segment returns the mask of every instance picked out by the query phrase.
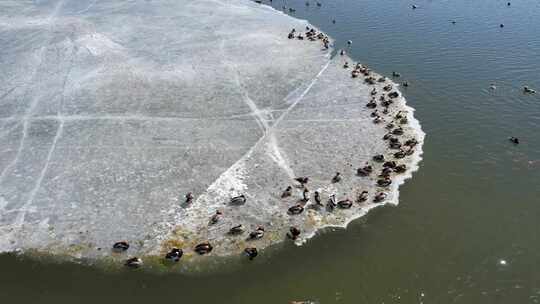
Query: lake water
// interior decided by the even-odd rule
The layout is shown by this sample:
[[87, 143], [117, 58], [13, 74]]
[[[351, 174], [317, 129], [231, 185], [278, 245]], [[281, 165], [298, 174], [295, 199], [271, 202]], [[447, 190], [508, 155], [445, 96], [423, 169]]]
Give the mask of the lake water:
[[[75, 300], [79, 303], [117, 302], [146, 303], [154, 302], [185, 303], [287, 303], [292, 300], [312, 299], [324, 303], [537, 303], [540, 299], [540, 272], [535, 268], [540, 262], [540, 186], [540, 94], [530, 95], [522, 93], [523, 84], [540, 90], [540, 2], [531, 0], [513, 1], [511, 6], [495, 0], [416, 1], [417, 9], [413, 10], [409, 1], [364, 1], [339, 0], [324, 2], [319, 9], [313, 1], [308, 8], [303, 1], [275, 1], [271, 4], [279, 10], [283, 5], [296, 8], [296, 17], [308, 20], [334, 38], [338, 49], [349, 39], [353, 41], [349, 55], [382, 74], [401, 73], [401, 81], [408, 81], [411, 86], [402, 89], [427, 135], [424, 147], [424, 159], [418, 172], [401, 189], [400, 206], [381, 208], [350, 224], [348, 230], [325, 231], [301, 248], [288, 244], [269, 250], [252, 262], [232, 263], [217, 261], [197, 274], [156, 274], [147, 272], [117, 271], [110, 272], [79, 265], [31, 260], [5, 255], [0, 257], [0, 299], [14, 303], [67, 303]], [[518, 136], [522, 142], [515, 147], [506, 139], [510, 136]]]

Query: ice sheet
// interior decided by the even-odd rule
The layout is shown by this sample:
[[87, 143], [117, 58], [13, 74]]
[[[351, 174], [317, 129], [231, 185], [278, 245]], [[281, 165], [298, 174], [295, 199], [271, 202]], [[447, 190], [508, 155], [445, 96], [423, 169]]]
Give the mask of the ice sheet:
[[[342, 68], [345, 57], [330, 58], [330, 50], [323, 50], [320, 43], [286, 39], [291, 27], [301, 30], [308, 24], [261, 5], [246, 0], [194, 1], [63, 1], [0, 2], [0, 134], [0, 251], [33, 250], [82, 257], [97, 258], [111, 255], [110, 248], [115, 241], [128, 240], [131, 245], [127, 255], [162, 255], [172, 244], [181, 245], [188, 256], [196, 243], [208, 240], [214, 245], [214, 255], [239, 254], [247, 244], [245, 235], [232, 237], [226, 233], [233, 225], [242, 224], [250, 231], [260, 224], [266, 227], [266, 237], [248, 244], [261, 248], [283, 240], [290, 225], [301, 227], [303, 233], [299, 243], [320, 228], [330, 225], [344, 226], [352, 219], [362, 215], [377, 204], [356, 204], [352, 209], [330, 212], [309, 210], [298, 216], [289, 216], [286, 211], [300, 196], [300, 189], [292, 199], [280, 200], [281, 191], [297, 176], [310, 176], [308, 188], [312, 191], [320, 188], [324, 202], [330, 194], [353, 199], [357, 191], [368, 190], [374, 194], [374, 179], [355, 177], [356, 169], [376, 154], [387, 151], [384, 124], [374, 125], [366, 107], [371, 88]], [[401, 97], [392, 108], [393, 113], [401, 109], [408, 110], [407, 136], [423, 140], [423, 133]], [[245, 193], [249, 202], [241, 208], [226, 205], [231, 196]], [[218, 209], [224, 213], [220, 223], [208, 227], [208, 219]], [[196, 200], [189, 206], [182, 205], [186, 192], [193, 192]], [[337, 170], [343, 173], [343, 181], [336, 185], [329, 182]], [[393, 184], [388, 201], [397, 203], [397, 183]], [[411, 170], [419, 160], [420, 148], [408, 161]]]

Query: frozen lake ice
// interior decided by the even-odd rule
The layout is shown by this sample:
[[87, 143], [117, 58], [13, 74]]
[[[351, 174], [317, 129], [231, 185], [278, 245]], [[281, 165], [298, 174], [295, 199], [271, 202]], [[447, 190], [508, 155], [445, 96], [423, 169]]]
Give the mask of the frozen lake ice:
[[[196, 243], [209, 240], [214, 246], [214, 255], [238, 254], [247, 246], [264, 247], [282, 241], [291, 226], [302, 228], [300, 243], [323, 227], [345, 225], [377, 205], [369, 200], [350, 209], [331, 212], [309, 210], [293, 217], [286, 212], [301, 196], [301, 189], [295, 188], [293, 198], [281, 199], [280, 194], [298, 176], [310, 176], [309, 191], [321, 191], [324, 203], [332, 193], [339, 199], [353, 198], [363, 189], [375, 194], [375, 179], [356, 177], [356, 170], [374, 155], [388, 152], [384, 124], [372, 124], [371, 110], [365, 107], [374, 86], [380, 92], [387, 83], [371, 86], [351, 76], [342, 66], [347, 57], [330, 58], [331, 50], [323, 50], [321, 43], [286, 39], [291, 27], [301, 31], [308, 24], [261, 5], [246, 0], [202, 1], [64, 1], [1, 1], [0, 9], [0, 138], [0, 251], [29, 250], [79, 257], [97, 258], [111, 255], [110, 248], [116, 240], [130, 241], [129, 255], [161, 255], [173, 245], [182, 247], [188, 256]], [[391, 108], [391, 114], [404, 109], [409, 117], [404, 136], [422, 141], [425, 135], [400, 96]], [[410, 169], [387, 189], [389, 203], [397, 203], [399, 183], [416, 168], [421, 152], [420, 147], [405, 161]], [[246, 242], [247, 233], [258, 226], [265, 226], [265, 238]], [[244, 193], [248, 199], [244, 206], [228, 206], [229, 198]], [[247, 230], [243, 236], [228, 236], [227, 231], [236, 224], [242, 224]], [[208, 220], [217, 210], [224, 212], [217, 225], [208, 225]], [[196, 199], [189, 205], [184, 205], [184, 194], [192, 191]], [[329, 182], [337, 170], [344, 178], [338, 183]]]

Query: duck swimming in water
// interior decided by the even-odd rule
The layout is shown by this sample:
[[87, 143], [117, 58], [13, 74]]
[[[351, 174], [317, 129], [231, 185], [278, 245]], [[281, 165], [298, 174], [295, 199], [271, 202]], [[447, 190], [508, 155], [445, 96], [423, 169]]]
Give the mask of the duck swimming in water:
[[128, 250], [130, 246], [128, 242], [126, 241], [121, 241], [113, 244], [113, 251], [116, 252], [123, 252]]
[[367, 200], [368, 195], [368, 191], [365, 191], [365, 190], [361, 192], [357, 199], [357, 202], [363, 202]]
[[124, 265], [127, 267], [132, 268], [138, 268], [143, 265], [143, 260], [137, 257], [133, 257], [125, 261]]
[[357, 175], [362, 176], [367, 176], [371, 174], [373, 170], [373, 168], [371, 166], [367, 165], [361, 168], [357, 169]]
[[523, 87], [523, 92], [526, 93], [532, 94], [536, 93], [536, 91], [526, 86]]
[[397, 77], [395, 78], [402, 76], [400, 74], [396, 72], [392, 72], [392, 77]]
[[348, 199], [344, 199], [346, 200], [342, 200], [337, 203], [337, 206], [342, 209], [349, 209], [351, 208], [353, 203]]
[[299, 229], [295, 227], [290, 227], [289, 232], [287, 234], [288, 237], [293, 240], [296, 240], [301, 233], [300, 229]]
[[290, 197], [292, 194], [292, 187], [290, 186], [288, 186], [282, 194], [281, 197], [282, 198]]
[[384, 200], [385, 198], [386, 200], [387, 195], [385, 193], [381, 192], [377, 194], [374, 198], [374, 202], [380, 202]]
[[193, 192], [188, 192], [185, 196], [185, 204], [191, 204], [194, 198], [194, 197], [192, 193]]
[[213, 248], [208, 241], [197, 245], [196, 246], [194, 249], [194, 251], [201, 255], [207, 254], [211, 252]]
[[513, 143], [517, 145], [518, 143], [519, 145], [519, 139], [515, 137], [510, 137], [509, 140]]
[[178, 262], [183, 255], [183, 253], [182, 249], [177, 248], [173, 248], [165, 255], [165, 259], [168, 260], [175, 262]]
[[288, 213], [292, 215], [296, 215], [301, 214], [304, 210], [303, 206], [299, 204], [293, 206], [288, 209]]
[[253, 260], [258, 254], [258, 252], [256, 248], [254, 247], [249, 247], [244, 249], [244, 254], [250, 259], [248, 260]]
[[265, 231], [263, 227], [259, 226], [255, 231], [250, 232], [249, 237], [249, 239], [259, 239], [263, 237]]
[[235, 226], [231, 228], [230, 227], [229, 234], [234, 235], [242, 234], [245, 230], [242, 224], [240, 224]]
[[230, 203], [232, 205], [242, 205], [246, 203], [246, 199], [245, 195], [241, 195], [231, 198]]
[[210, 225], [214, 225], [214, 224], [218, 223], [222, 215], [222, 212], [218, 210], [217, 210], [215, 214], [210, 218], [210, 222], [209, 223]]
[[340, 50], [340, 55], [343, 56], [345, 55], [345, 51], [344, 50]]
[[373, 156], [373, 158], [372, 158], [374, 161], [379, 162], [381, 163], [385, 161], [385, 159], [384, 155], [380, 154]]

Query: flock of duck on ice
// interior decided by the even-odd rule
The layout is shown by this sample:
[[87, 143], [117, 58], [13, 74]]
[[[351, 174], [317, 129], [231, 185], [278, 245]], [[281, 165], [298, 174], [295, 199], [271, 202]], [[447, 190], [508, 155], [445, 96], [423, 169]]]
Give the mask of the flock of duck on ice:
[[[385, 84], [380, 93], [375, 87], [370, 91], [371, 99], [365, 106], [373, 111], [370, 115], [374, 124], [381, 124], [388, 118], [392, 121], [383, 126], [389, 131], [383, 136], [383, 140], [387, 141], [390, 152], [386, 155], [381, 154], [373, 156], [371, 161], [356, 170], [356, 175], [362, 177], [370, 177], [378, 170], [376, 185], [383, 190], [392, 184], [392, 175], [405, 173], [408, 167], [404, 164], [399, 164], [399, 160], [412, 155], [418, 142], [416, 138], [403, 139], [405, 131], [401, 126], [409, 122], [404, 112], [390, 113], [389, 109], [395, 99], [399, 97], [399, 93], [393, 90], [393, 84], [388, 82], [386, 77], [375, 77], [369, 68], [359, 63], [351, 65], [346, 60], [342, 68], [349, 71], [352, 78], [364, 77], [364, 82], [369, 85]], [[308, 207], [315, 210], [325, 210], [331, 213], [335, 209], [350, 209], [355, 203], [362, 203], [368, 201], [369, 195], [368, 191], [363, 191], [355, 198], [355, 202], [348, 198], [338, 201], [334, 194], [330, 196], [324, 205], [319, 191], [314, 191], [312, 203], [308, 187], [309, 177], [295, 177], [296, 186], [302, 189], [302, 198], [294, 205], [289, 208], [287, 213], [291, 216], [300, 214]], [[304, 34], [300, 33], [293, 29], [288, 34], [288, 39], [316, 41], [321, 41], [324, 48], [328, 50], [330, 42], [328, 37], [323, 33], [307, 26]], [[165, 261], [178, 262], [185, 252], [180, 248], [172, 248], [164, 256]], [[207, 241], [194, 246], [193, 251], [201, 255], [209, 254], [214, 247]], [[248, 239], [254, 240], [264, 238], [265, 227], [260, 226], [248, 233]], [[114, 244], [112, 250], [117, 253], [127, 251], [131, 245], [126, 241], [121, 241]], [[142, 259], [135, 257], [125, 260], [125, 266], [138, 269], [143, 263]], [[251, 261], [259, 254], [256, 247], [246, 247], [243, 252]], [[301, 235], [301, 230], [296, 227], [290, 227], [287, 237], [295, 241]], [[241, 235], [246, 231], [241, 223], [229, 229], [229, 235]], [[230, 205], [244, 205], [247, 199], [245, 195], [240, 195], [230, 199]], [[386, 199], [387, 195], [384, 191], [379, 191], [372, 198], [373, 203], [381, 203]], [[218, 210], [209, 220], [209, 226], [218, 223], [223, 215], [222, 211]], [[288, 185], [281, 195], [282, 199], [293, 196], [293, 186]], [[185, 195], [185, 204], [191, 204], [195, 198], [191, 192]], [[342, 179], [340, 172], [336, 172], [330, 182], [339, 183]], [[537, 92], [525, 86], [522, 91], [533, 94]], [[519, 144], [519, 139], [515, 137], [509, 137], [510, 141], [515, 144]], [[400, 73], [392, 72], [392, 78], [400, 77]], [[402, 86], [408, 86], [408, 82], [403, 82]], [[345, 55], [345, 51], [341, 50], [340, 55]], [[316, 2], [316, 6], [321, 6], [321, 2]], [[290, 13], [295, 9], [289, 8]], [[351, 45], [350, 39], [346, 44]], [[510, 1], [506, 4], [510, 7]], [[414, 4], [413, 9], [418, 8]], [[496, 88], [492, 85], [491, 90]]]

